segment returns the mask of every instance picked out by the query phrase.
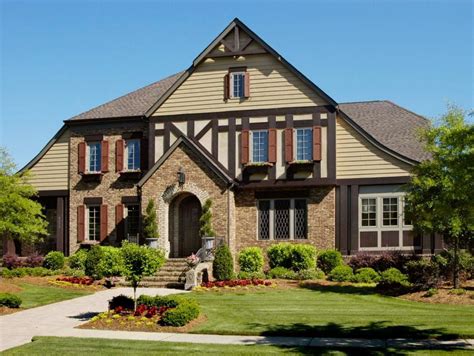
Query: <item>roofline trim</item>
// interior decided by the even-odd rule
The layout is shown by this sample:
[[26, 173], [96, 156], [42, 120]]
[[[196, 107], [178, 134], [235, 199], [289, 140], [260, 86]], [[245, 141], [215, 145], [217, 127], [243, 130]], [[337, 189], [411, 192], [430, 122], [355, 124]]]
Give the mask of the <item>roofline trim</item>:
[[98, 118], [78, 119], [69, 119], [62, 121], [67, 125], [78, 125], [86, 123], [88, 124], [93, 123], [98, 123], [96, 124], [113, 121], [118, 121], [122, 122], [125, 120], [138, 121], [146, 119], [147, 118], [143, 115], [135, 115], [133, 116], [123, 116]]

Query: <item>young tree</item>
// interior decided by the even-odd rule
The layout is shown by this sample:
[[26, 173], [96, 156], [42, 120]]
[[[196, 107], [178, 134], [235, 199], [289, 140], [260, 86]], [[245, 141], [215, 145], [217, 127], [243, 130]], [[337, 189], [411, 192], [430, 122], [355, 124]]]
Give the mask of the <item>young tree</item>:
[[144, 227], [143, 226], [144, 237], [147, 238], [158, 238], [159, 236], [157, 222], [157, 217], [155, 208], [154, 201], [153, 199], [150, 199], [147, 205], [146, 210], [146, 214], [144, 217], [143, 223]]
[[414, 229], [424, 232], [430, 232], [442, 234], [447, 242], [454, 248], [454, 275], [453, 279], [454, 289], [459, 287], [459, 264], [458, 251], [461, 243], [466, 244], [473, 238], [474, 220], [474, 126], [466, 121], [465, 112], [456, 107], [449, 107], [448, 111], [441, 119], [439, 124], [429, 128], [422, 132], [422, 137], [426, 142], [426, 147], [432, 158], [421, 163], [414, 168], [413, 176], [407, 187], [407, 203], [408, 211], [413, 217]]
[[215, 236], [215, 233], [212, 227], [212, 213], [211, 211], [212, 203], [211, 199], [207, 199], [204, 204], [203, 206], [201, 215], [199, 220], [200, 224], [200, 228], [199, 233], [201, 237], [210, 237]]
[[0, 234], [3, 238], [14, 239], [26, 243], [35, 243], [47, 234], [47, 222], [42, 212], [42, 205], [31, 199], [37, 195], [37, 193], [34, 187], [28, 183], [29, 173], [16, 173], [16, 166], [5, 148], [0, 147]]
[[146, 246], [124, 241], [121, 249], [124, 261], [125, 270], [124, 273], [127, 280], [130, 281], [134, 292], [134, 306], [136, 310], [137, 305], [136, 290], [140, 282], [144, 276], [150, 276], [156, 273], [165, 261], [164, 253], [158, 249], [153, 249]]

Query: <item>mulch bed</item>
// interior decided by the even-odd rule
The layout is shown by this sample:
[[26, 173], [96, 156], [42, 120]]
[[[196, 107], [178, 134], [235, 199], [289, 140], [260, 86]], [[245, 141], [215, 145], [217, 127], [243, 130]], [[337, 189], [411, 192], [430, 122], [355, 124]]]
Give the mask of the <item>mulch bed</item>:
[[399, 297], [399, 298], [407, 300], [427, 303], [436, 304], [466, 305], [474, 305], [474, 291], [470, 290], [466, 290], [464, 294], [458, 295], [450, 293], [452, 289], [444, 287], [437, 290], [437, 294], [432, 296], [428, 296], [426, 291], [423, 291], [406, 294]]

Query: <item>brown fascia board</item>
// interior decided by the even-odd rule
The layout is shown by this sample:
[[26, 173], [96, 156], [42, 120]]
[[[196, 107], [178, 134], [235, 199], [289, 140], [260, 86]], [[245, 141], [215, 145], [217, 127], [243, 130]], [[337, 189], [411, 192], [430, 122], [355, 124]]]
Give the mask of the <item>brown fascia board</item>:
[[146, 117], [143, 115], [139, 115], [135, 116], [131, 116], [111, 117], [98, 118], [78, 119], [72, 119], [64, 120], [63, 122], [67, 125], [71, 125], [92, 124], [96, 124], [107, 123], [116, 121], [120, 122], [133, 121], [139, 121], [146, 120]]

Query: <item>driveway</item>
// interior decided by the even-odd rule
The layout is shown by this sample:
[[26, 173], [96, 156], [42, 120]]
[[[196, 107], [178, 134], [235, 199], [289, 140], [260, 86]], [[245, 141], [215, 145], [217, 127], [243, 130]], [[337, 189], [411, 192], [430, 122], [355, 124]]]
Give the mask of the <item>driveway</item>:
[[[122, 294], [133, 296], [133, 289], [129, 288], [117, 288], [98, 292], [90, 295], [30, 309], [0, 317], [0, 351], [21, 345], [30, 342], [33, 336], [38, 335], [55, 335], [65, 331], [65, 329], [71, 329], [83, 323], [93, 314], [102, 312], [108, 309], [108, 301], [114, 296]], [[137, 288], [137, 295], [143, 294], [154, 295], [167, 295], [185, 292], [181, 290], [158, 288]]]

